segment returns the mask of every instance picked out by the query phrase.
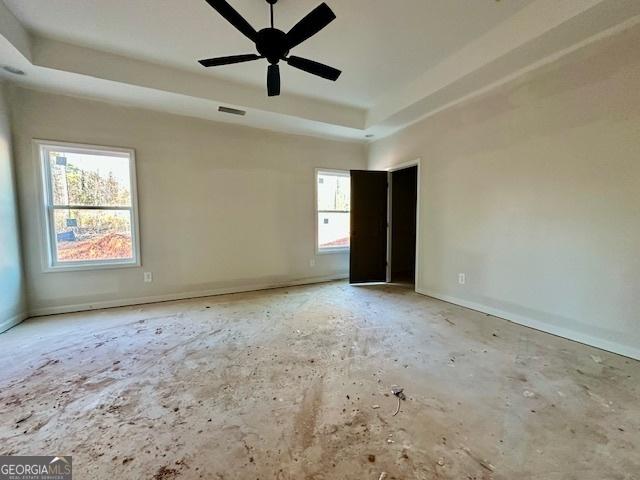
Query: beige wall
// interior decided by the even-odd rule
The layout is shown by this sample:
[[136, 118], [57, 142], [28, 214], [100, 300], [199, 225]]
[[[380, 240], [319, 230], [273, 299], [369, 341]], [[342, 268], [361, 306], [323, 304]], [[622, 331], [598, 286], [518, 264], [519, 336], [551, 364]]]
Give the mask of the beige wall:
[[[314, 194], [314, 168], [319, 167], [345, 169], [366, 167], [366, 152], [362, 145], [264, 131], [22, 89], [14, 88], [11, 95], [27, 277], [31, 312], [37, 313], [61, 311], [73, 308], [117, 304], [122, 301], [147, 300], [318, 279], [346, 274], [348, 270], [348, 255], [315, 255]], [[43, 273], [41, 260], [43, 247], [38, 198], [38, 179], [32, 144], [34, 138], [134, 148], [136, 152], [143, 269], [135, 268], [67, 273]], [[154, 283], [143, 283], [143, 271], [153, 272]]]
[[[640, 359], [640, 47], [640, 28], [636, 27], [614, 37], [603, 40], [512, 83], [459, 106], [440, 113], [370, 146], [369, 169], [381, 169], [417, 158], [422, 158], [420, 218], [420, 267], [419, 287], [422, 292]], [[467, 273], [467, 284], [458, 285], [458, 273]]]
[[5, 86], [0, 82], [0, 333], [23, 319], [25, 312], [25, 291], [19, 239], [18, 211], [16, 199], [13, 159], [11, 144], [11, 132], [8, 106], [5, 99]]

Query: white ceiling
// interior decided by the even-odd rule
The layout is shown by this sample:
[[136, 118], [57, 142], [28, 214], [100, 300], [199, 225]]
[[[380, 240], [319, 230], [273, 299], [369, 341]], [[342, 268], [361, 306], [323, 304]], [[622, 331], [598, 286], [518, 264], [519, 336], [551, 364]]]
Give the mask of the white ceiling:
[[[363, 141], [368, 137], [379, 138], [560, 57], [592, 41], [640, 23], [640, 0], [326, 0], [338, 17], [327, 28], [295, 49], [293, 53], [340, 68], [344, 72], [336, 84], [283, 65], [283, 95], [267, 98], [265, 88], [265, 61], [206, 69], [197, 64], [197, 59], [252, 52], [254, 46], [202, 0], [0, 0], [0, 65], [10, 65], [25, 70], [26, 76], [17, 77], [0, 70], [0, 78], [35, 88], [216, 120], [303, 134]], [[276, 6], [276, 26], [286, 31], [323, 0], [280, 0]], [[266, 26], [268, 9], [265, 0], [227, 0], [258, 29]], [[218, 104], [247, 109], [246, 117], [229, 117], [216, 112]]]
[[[318, 60], [343, 70], [343, 74], [336, 84], [283, 65], [283, 88], [292, 93], [320, 98], [343, 104], [367, 108], [383, 93], [400, 87], [518, 11], [532, 0], [355, 0], [326, 0], [337, 16], [336, 20], [320, 33], [294, 50], [296, 55]], [[204, 70], [196, 61], [202, 58], [254, 52], [252, 43], [229, 24], [203, 0], [5, 0], [6, 4], [28, 29], [42, 36], [161, 64], [200, 72]], [[220, 78], [265, 87], [266, 60], [239, 65], [211, 68], [205, 73]], [[300, 19], [319, 4], [322, 0], [279, 0], [275, 8], [276, 27], [287, 31]], [[257, 30], [267, 26], [268, 4], [263, 0], [228, 0]]]

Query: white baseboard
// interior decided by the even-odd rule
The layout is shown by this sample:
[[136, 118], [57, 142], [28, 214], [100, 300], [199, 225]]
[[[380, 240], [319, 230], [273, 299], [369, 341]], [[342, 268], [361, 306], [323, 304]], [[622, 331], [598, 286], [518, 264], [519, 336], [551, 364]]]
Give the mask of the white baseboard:
[[635, 348], [624, 345], [558, 326], [546, 323], [527, 317], [458, 298], [451, 296], [416, 288], [416, 292], [431, 297], [450, 303], [491, 315], [518, 324], [574, 341], [603, 350], [638, 360], [640, 360], [640, 349]]
[[109, 308], [182, 300], [229, 294], [305, 285], [340, 280], [348, 278], [348, 274], [337, 274], [334, 275], [293, 280], [281, 282], [257, 284], [224, 288], [202, 291], [193, 291], [168, 294], [127, 299], [120, 299], [105, 301], [80, 304], [40, 308], [29, 311], [29, 316], [33, 317], [94, 310]]
[[0, 333], [4, 332], [17, 325], [29, 317], [29, 316], [25, 311], [1, 322], [0, 323]]

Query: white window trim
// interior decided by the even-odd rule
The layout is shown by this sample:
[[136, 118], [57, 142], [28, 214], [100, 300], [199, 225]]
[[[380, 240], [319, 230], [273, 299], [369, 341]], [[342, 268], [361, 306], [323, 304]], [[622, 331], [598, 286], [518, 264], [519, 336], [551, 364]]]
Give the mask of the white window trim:
[[[39, 187], [42, 248], [42, 262], [43, 272], [59, 272], [124, 268], [141, 267], [140, 235], [139, 222], [135, 150], [127, 148], [104, 146], [35, 139], [33, 141], [35, 155], [40, 175], [40, 182]], [[56, 245], [55, 230], [53, 226], [53, 206], [50, 175], [50, 169], [47, 152], [55, 148], [71, 151], [96, 155], [105, 155], [109, 153], [118, 153], [128, 155], [130, 160], [131, 206], [125, 209], [131, 212], [133, 258], [125, 260], [100, 260], [57, 263], [53, 249]]]
[[315, 249], [316, 255], [337, 254], [346, 253], [350, 253], [350, 247], [330, 247], [320, 248], [319, 243], [319, 234], [318, 223], [319, 219], [318, 202], [318, 176], [322, 173], [326, 173], [350, 178], [350, 171], [327, 168], [315, 168], [314, 185], [314, 201], [315, 223], [314, 221], [315, 229]]

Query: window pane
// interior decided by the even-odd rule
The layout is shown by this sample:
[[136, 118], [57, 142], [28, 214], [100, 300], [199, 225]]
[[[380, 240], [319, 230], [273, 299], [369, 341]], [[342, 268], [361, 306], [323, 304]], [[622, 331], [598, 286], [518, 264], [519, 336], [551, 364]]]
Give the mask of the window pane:
[[51, 186], [54, 204], [59, 205], [114, 206], [131, 206], [130, 176], [128, 156], [118, 156], [98, 155], [57, 151], [51, 150], [49, 154], [49, 163], [51, 174]]
[[318, 210], [329, 210], [350, 211], [350, 176], [334, 175], [326, 173], [318, 173]]
[[331, 213], [318, 213], [318, 242], [319, 248], [326, 248], [349, 247], [350, 243], [350, 213], [329, 212]]
[[105, 260], [120, 260], [133, 259], [133, 246], [131, 228], [131, 211], [113, 210], [92, 210], [80, 209], [76, 210], [56, 209], [54, 213], [56, 250], [58, 262], [65, 263], [80, 261]]

